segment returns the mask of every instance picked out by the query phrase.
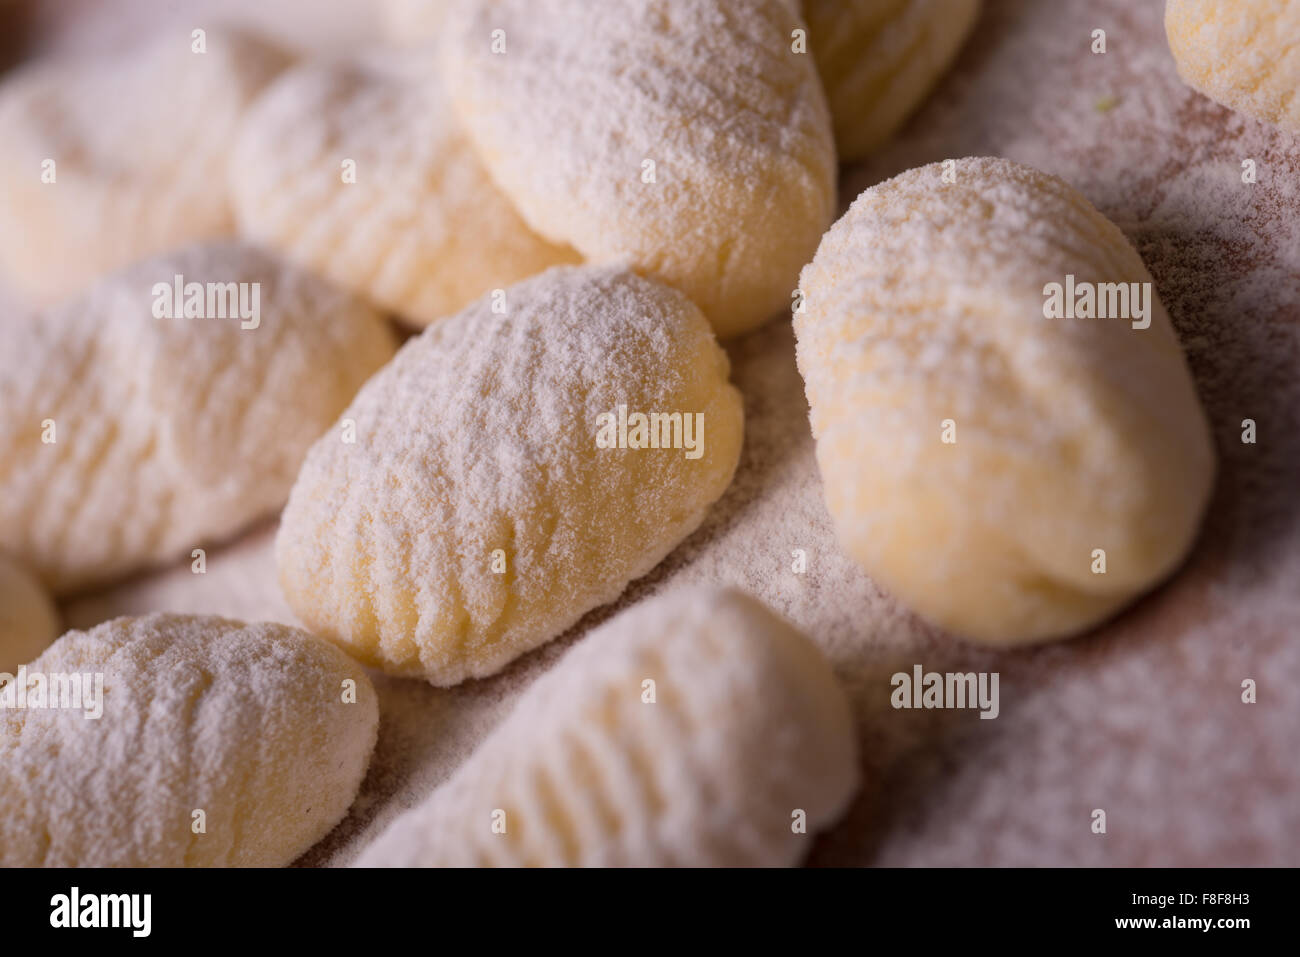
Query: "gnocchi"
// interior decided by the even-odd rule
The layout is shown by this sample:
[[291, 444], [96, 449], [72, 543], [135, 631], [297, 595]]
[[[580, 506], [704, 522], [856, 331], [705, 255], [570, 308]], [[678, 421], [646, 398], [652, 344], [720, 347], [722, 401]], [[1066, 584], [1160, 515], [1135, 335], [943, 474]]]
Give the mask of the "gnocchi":
[[[973, 158], [911, 170], [864, 192], [826, 236], [800, 280], [806, 303], [794, 316], [798, 364], [805, 381], [826, 501], [843, 547], [873, 576], [921, 614], [960, 636], [1005, 646], [1073, 634], [1103, 619], [1170, 574], [1189, 551], [1216, 473], [1212, 441], [1182, 351], [1141, 258], [1118, 229], [1062, 180], [1006, 160]], [[1130, 310], [1146, 291], [1147, 316], [1101, 316], [1071, 307], [1073, 318], [1047, 317], [1064, 288], [1083, 292], [1105, 284], [1115, 301], [1131, 292]]]
[[1300, 132], [1300, 6], [1287, 0], [1237, 0], [1227, 3], [1211, 0], [1167, 0], [1165, 25], [1168, 39], [1180, 76], [1191, 86], [1223, 105], [1294, 132]]
[[231, 192], [242, 234], [420, 326], [456, 312], [488, 290], [505, 287], [554, 265], [578, 261], [573, 250], [555, 246], [534, 235], [494, 185], [461, 133], [435, 79], [419, 68], [424, 59], [390, 56], [384, 66], [369, 62], [304, 64], [279, 77], [249, 110], [230, 161]]
[[[375, 693], [363, 669], [329, 644], [299, 630], [276, 624], [246, 624], [219, 618], [156, 614], [138, 618], [119, 618], [87, 631], [70, 631], [26, 668], [47, 680], [49, 696], [37, 705], [30, 690], [22, 707], [0, 708], [0, 867], [108, 867], [285, 866], [304, 852], [339, 823], [358, 791], [377, 737], [378, 711]], [[64, 688], [98, 688], [100, 714], [55, 697], [52, 677], [61, 676]]]
[[225, 182], [226, 157], [238, 123], [251, 99], [290, 62], [287, 53], [246, 31], [214, 27], [202, 32], [202, 49], [188, 31], [169, 31], [126, 53], [84, 61], [39, 63], [16, 73], [0, 86], [0, 268], [9, 284], [36, 305], [47, 306], [82, 293], [92, 281], [139, 260], [191, 242], [232, 236], [236, 228]]
[[453, 776], [420, 805], [397, 819], [361, 855], [358, 866], [771, 866], [795, 864], [806, 854], [812, 834], [834, 822], [847, 806], [858, 780], [851, 715], [846, 697], [821, 653], [792, 626], [750, 597], [731, 590], [693, 589], [642, 602], [595, 631], [530, 688], [507, 718]]
[[55, 594], [66, 593], [190, 554], [194, 547], [230, 536], [283, 505], [307, 448], [331, 423], [368, 376], [395, 353], [394, 337], [382, 317], [357, 300], [253, 247], [225, 242], [201, 244], [139, 263], [102, 280], [82, 298], [14, 326], [11, 348], [0, 361], [0, 546], [20, 560]]
[[607, 0], [596, 5], [580, 0], [475, 0], [451, 6], [441, 40], [443, 75], [457, 114], [493, 178], [535, 231], [554, 242], [570, 244], [592, 263], [620, 262], [684, 291], [703, 311], [721, 339], [747, 332], [787, 307], [799, 268], [812, 254], [835, 209], [836, 160], [827, 106], [811, 57], [791, 49], [797, 18], [782, 0]]
[[429, 327], [365, 386], [343, 417], [355, 425], [354, 443], [328, 432], [308, 453], [282, 518], [276, 545], [281, 587], [295, 613], [315, 632], [330, 638], [367, 664], [444, 686], [491, 674], [518, 656], [558, 635], [591, 609], [614, 599], [630, 581], [646, 573], [695, 528], [732, 479], [744, 432], [741, 398], [728, 381], [729, 364], [698, 308], [676, 290], [616, 267], [555, 267]]

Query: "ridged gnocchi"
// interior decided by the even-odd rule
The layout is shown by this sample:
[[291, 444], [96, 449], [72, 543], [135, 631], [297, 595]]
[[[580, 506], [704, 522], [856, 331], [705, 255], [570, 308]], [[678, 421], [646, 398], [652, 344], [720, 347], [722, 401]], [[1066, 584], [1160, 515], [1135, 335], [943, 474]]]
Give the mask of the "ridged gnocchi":
[[352, 444], [330, 431], [308, 453], [282, 518], [276, 545], [281, 587], [295, 613], [315, 632], [338, 642], [358, 659], [393, 674], [424, 677], [438, 686], [493, 674], [514, 658], [559, 635], [589, 610], [612, 600], [692, 532], [729, 484], [738, 460], [743, 432], [742, 399], [728, 380], [729, 364], [698, 308], [676, 290], [615, 267], [557, 267], [430, 326], [369, 382], [342, 416], [355, 430]]
[[810, 45], [827, 94], [834, 125], [835, 140], [841, 160], [857, 160], [867, 155], [891, 137], [927, 95], [956, 56], [978, 17], [981, 0], [803, 0], [804, 15], [808, 24]]
[[[340, 822], [358, 791], [377, 737], [379, 707], [365, 670], [329, 644], [299, 630], [278, 624], [246, 624], [221, 618], [156, 614], [138, 618], [119, 618], [87, 631], [70, 631], [27, 667], [28, 688], [22, 707], [0, 708], [0, 867], [140, 867], [283, 866], [291, 863]], [[80, 692], [77, 707], [68, 707], [70, 690], [54, 695], [54, 676]], [[35, 673], [45, 679], [45, 696], [35, 705]]]
[[426, 57], [389, 56], [383, 65], [376, 62], [312, 62], [290, 70], [274, 82], [249, 110], [230, 160], [230, 188], [242, 234], [420, 326], [456, 312], [489, 289], [503, 288], [557, 264], [578, 262], [573, 250], [551, 244], [532, 233], [495, 186], [460, 131]]
[[229, 537], [283, 505], [306, 450], [330, 424], [368, 377], [395, 353], [395, 338], [381, 316], [355, 298], [251, 246], [208, 242], [139, 263], [103, 279], [79, 299], [12, 327], [10, 348], [0, 359], [0, 547], [10, 552], [56, 593], [66, 593], [190, 554], [194, 548]]
[[736, 591], [696, 589], [661, 596], [635, 606], [588, 636], [523, 696], [513, 711], [456, 773], [420, 805], [397, 819], [360, 855], [358, 866], [774, 866], [795, 864], [808, 852], [812, 835], [842, 814], [857, 786], [856, 749], [848, 701], [821, 653], [797, 630], [754, 600]]

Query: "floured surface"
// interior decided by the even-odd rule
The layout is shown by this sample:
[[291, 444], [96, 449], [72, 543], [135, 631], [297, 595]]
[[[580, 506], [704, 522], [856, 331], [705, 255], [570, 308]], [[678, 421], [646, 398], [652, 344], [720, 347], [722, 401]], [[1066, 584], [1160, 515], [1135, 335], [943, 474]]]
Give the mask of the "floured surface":
[[73, 54], [125, 49], [137, 41], [142, 31], [173, 27], [206, 28], [215, 23], [235, 22], [260, 31], [295, 50], [331, 53], [350, 49], [356, 44], [379, 36], [374, 0], [171, 0], [8, 0], [15, 10], [6, 12], [8, 36], [0, 43], [0, 53], [11, 54], [10, 36], [16, 49], [19, 41], [31, 52], [57, 51]]
[[[788, 615], [828, 652], [856, 702], [865, 786], [848, 818], [820, 839], [812, 863], [908, 865], [1300, 865], [1300, 769], [1293, 758], [1300, 705], [1300, 509], [1300, 140], [1218, 107], [1181, 85], [1164, 41], [1159, 0], [992, 0], [955, 70], [885, 155], [844, 175], [843, 205], [865, 187], [911, 166], [966, 154], [1000, 154], [1063, 176], [1120, 225], [1141, 251], [1186, 349], [1215, 437], [1221, 470], [1205, 531], [1185, 571], [1104, 629], [1066, 644], [1017, 653], [984, 653], [933, 632], [881, 592], [843, 556], [830, 536], [788, 321], [778, 322], [730, 346], [734, 380], [746, 397], [746, 444], [734, 484], [694, 535], [621, 599], [620, 606], [690, 582], [734, 583]], [[521, 660], [493, 679], [439, 692], [417, 681], [380, 678], [381, 739], [361, 796], [344, 823], [302, 859], [309, 864], [346, 863], [389, 822], [451, 774], [530, 683], [613, 608], [589, 614], [568, 636]], [[270, 534], [209, 554], [205, 577], [183, 568], [64, 608], [71, 627], [131, 609], [144, 593], [159, 610], [212, 610], [228, 599], [231, 615], [286, 615], [270, 574]], [[1000, 671], [1001, 715], [982, 722], [973, 711], [893, 711], [888, 704], [890, 674], [920, 662], [929, 671]], [[1249, 676], [1259, 684], [1259, 704], [1240, 703], [1240, 682]], [[1260, 181], [1250, 188], [1240, 182], [1241, 160], [1255, 159]], [[1259, 444], [1240, 444], [1240, 420], [1257, 420]], [[1107, 29], [1109, 54], [1090, 54], [1091, 30]], [[808, 549], [807, 575], [789, 572], [793, 548]], [[1089, 832], [1093, 808], [1107, 810], [1109, 834]]]

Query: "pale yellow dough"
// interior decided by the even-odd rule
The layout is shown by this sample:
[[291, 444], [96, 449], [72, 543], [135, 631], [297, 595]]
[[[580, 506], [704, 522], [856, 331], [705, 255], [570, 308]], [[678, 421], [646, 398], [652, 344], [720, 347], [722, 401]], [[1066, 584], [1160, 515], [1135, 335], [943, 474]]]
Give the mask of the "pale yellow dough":
[[782, 0], [470, 0], [452, 5], [440, 44], [443, 74], [454, 106], [487, 169], [533, 229], [555, 242], [570, 244], [592, 262], [620, 262], [684, 291], [706, 313], [719, 337], [740, 335], [788, 308], [797, 276], [834, 214], [836, 162], [828, 110], [811, 56], [792, 50], [792, 34], [800, 21]]
[[[241, 115], [256, 93], [290, 61], [279, 48], [241, 30], [213, 27], [206, 30], [206, 53], [193, 53], [190, 30], [171, 30], [139, 48], [113, 57], [38, 63], [14, 74], [0, 85], [0, 271], [15, 289], [37, 305], [46, 305], [78, 295], [91, 281], [139, 259], [197, 240], [233, 235], [235, 223], [224, 180], [227, 157]], [[44, 182], [46, 160], [53, 160], [53, 182]]]
[[1220, 103], [1246, 114], [1300, 134], [1300, 4], [1292, 0], [1167, 0], [1165, 25], [1168, 39], [1181, 77], [1191, 86]]
[[[1092, 283], [1152, 282], [1140, 258], [1120, 231], [1063, 181], [1004, 159], [965, 159], [953, 166], [956, 183], [944, 183], [942, 163], [913, 170], [864, 192], [826, 237], [801, 279], [806, 309], [795, 314], [798, 365], [805, 379], [827, 503], [843, 546], [869, 573], [923, 615], [959, 635], [990, 644], [1006, 645], [1070, 635], [1100, 621], [1170, 574], [1188, 552], [1213, 483], [1214, 455], [1209, 431], [1175, 334], [1154, 293], [1149, 328], [1135, 329], [1127, 319], [1044, 318], [1045, 286], [1075, 278]], [[1105, 574], [1097, 574], [1096, 549], [1105, 552]]]
[[0, 708], [0, 867], [274, 867], [290, 864], [341, 821], [360, 787], [377, 736], [378, 710], [375, 692], [362, 667], [330, 645], [300, 630], [277, 624], [250, 624], [218, 618], [158, 614], [139, 618], [119, 618], [87, 631], [70, 631], [27, 667], [27, 676], [86, 676], [102, 675], [102, 716], [89, 717], [85, 708], [34, 708]]
[[[283, 505], [305, 453], [364, 383], [395, 351], [394, 336], [381, 316], [357, 299], [259, 250], [236, 243], [202, 244], [136, 264], [104, 279], [76, 301], [13, 325], [0, 360], [0, 548], [8, 551], [56, 593], [65, 593], [170, 560], [190, 558], [194, 549], [228, 537]], [[178, 274], [187, 283], [245, 283], [251, 312], [253, 283], [258, 288], [260, 324], [248, 329], [241, 318], [156, 318], [154, 285], [172, 286]]]
[[809, 38], [833, 117], [836, 144], [842, 162], [865, 157], [891, 137], [927, 95], [956, 56], [978, 17], [981, 0], [802, 0], [809, 31]]
[[[337, 641], [354, 656], [385, 671], [447, 685], [496, 672], [512, 659], [560, 634], [586, 612], [615, 598], [630, 581], [646, 573], [695, 528], [732, 479], [742, 440], [742, 402], [728, 380], [728, 362], [698, 308], [677, 291], [614, 267], [558, 267], [506, 290], [496, 314], [491, 296], [430, 327], [368, 383], [342, 417], [355, 423], [355, 442], [343, 442], [338, 429], [325, 434], [307, 456], [282, 518], [276, 546], [281, 585], [294, 612], [315, 632]], [[698, 458], [673, 448], [599, 447], [601, 418], [622, 406], [632, 413], [703, 415], [703, 444]]]
[[421, 326], [455, 312], [486, 291], [507, 286], [554, 265], [579, 260], [571, 249], [554, 246], [532, 233], [495, 186], [460, 131], [435, 77], [430, 77], [429, 57], [388, 53], [383, 62], [307, 63], [281, 76], [250, 109], [231, 157], [230, 182], [241, 233]]
[[59, 635], [59, 619], [57, 611], [48, 595], [38, 582], [17, 564], [0, 553], [0, 673], [13, 673], [21, 665], [28, 663], [40, 654]]
[[842, 814], [858, 782], [849, 703], [824, 658], [805, 637], [758, 602], [738, 592], [694, 589], [670, 593], [636, 606], [593, 633], [529, 689], [511, 714], [447, 783], [389, 827], [361, 856], [357, 866], [785, 866], [797, 863], [809, 850], [814, 834]]

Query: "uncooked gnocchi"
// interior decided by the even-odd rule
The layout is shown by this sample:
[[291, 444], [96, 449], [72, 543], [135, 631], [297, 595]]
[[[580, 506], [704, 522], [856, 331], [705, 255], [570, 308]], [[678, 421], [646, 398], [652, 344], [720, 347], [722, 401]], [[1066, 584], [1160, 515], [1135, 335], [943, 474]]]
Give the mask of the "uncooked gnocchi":
[[0, 554], [0, 673], [13, 674], [18, 667], [34, 659], [59, 635], [59, 615], [50, 598], [36, 580], [18, 565]]
[[1191, 86], [1220, 103], [1251, 116], [1300, 133], [1300, 4], [1290, 0], [1168, 0], [1165, 21], [1167, 37], [1181, 77]]
[[[286, 866], [327, 834], [343, 817], [358, 791], [376, 740], [379, 715], [375, 693], [363, 669], [331, 645], [295, 628], [267, 623], [250, 625], [220, 618], [157, 614], [139, 618], [119, 618], [87, 631], [70, 631], [27, 667], [25, 688], [14, 687], [14, 704], [0, 709], [0, 867], [99, 867]], [[42, 677], [43, 694], [37, 703], [35, 674]]]
[[624, 262], [683, 291], [705, 312], [720, 338], [741, 334], [773, 316], [789, 303], [797, 276], [834, 214], [836, 161], [827, 105], [810, 56], [791, 49], [797, 18], [782, 0], [543, 0], [475, 0], [451, 7], [441, 46], [444, 77], [458, 114], [491, 175], [536, 232], [555, 242], [570, 244], [592, 262]]
[[808, 23], [810, 44], [825, 88], [833, 119], [836, 144], [842, 161], [862, 158], [885, 142], [919, 105], [955, 57], [977, 19], [981, 0], [803, 0], [804, 14]]
[[1101, 620], [1168, 575], [1188, 552], [1213, 481], [1212, 442], [1181, 349], [1143, 263], [1122, 232], [1060, 179], [1002, 159], [968, 159], [912, 170], [864, 192], [828, 234], [800, 281], [805, 303], [795, 311], [798, 363], [805, 381], [827, 503], [843, 546], [870, 574], [925, 616], [956, 633], [990, 644], [1011, 644], [1068, 635]]
[[325, 431], [370, 374], [394, 354], [395, 341], [383, 318], [355, 298], [254, 248], [232, 243], [203, 244], [137, 264], [98, 283], [82, 298], [12, 328], [10, 346], [0, 360], [0, 547], [12, 553], [56, 593], [63, 593], [170, 559], [190, 556], [194, 548], [228, 536], [283, 505], [308, 446]]
[[665, 595], [634, 607], [587, 637], [525, 694], [511, 714], [452, 777], [419, 806], [396, 820], [360, 857], [358, 866], [759, 866], [795, 864], [806, 854], [813, 834], [841, 815], [857, 785], [854, 735], [848, 701], [825, 660], [808, 639], [756, 601], [738, 592], [699, 589]]
[[224, 182], [228, 151], [246, 104], [289, 60], [279, 49], [243, 31], [214, 28], [205, 30], [202, 53], [188, 30], [166, 32], [138, 50], [97, 60], [40, 64], [14, 75], [0, 86], [0, 270], [14, 287], [36, 304], [45, 305], [76, 295], [94, 279], [135, 261], [192, 241], [233, 235], [234, 219]]
[[276, 546], [281, 586], [293, 610], [313, 631], [337, 641], [355, 657], [393, 674], [424, 677], [438, 686], [495, 673], [513, 658], [555, 637], [589, 610], [614, 599], [630, 581], [646, 573], [695, 528], [732, 479], [742, 440], [742, 402], [728, 380], [729, 363], [699, 309], [676, 290], [615, 267], [557, 267], [430, 326], [365, 386], [343, 417], [354, 425], [353, 443], [330, 431], [308, 453], [282, 518]]
[[532, 233], [497, 189], [460, 132], [436, 80], [428, 76], [427, 56], [411, 61], [390, 55], [385, 67], [374, 63], [308, 63], [281, 76], [250, 109], [231, 159], [231, 190], [243, 234], [421, 326], [457, 311], [488, 290], [505, 287], [556, 264], [578, 261], [573, 250], [554, 246]]

